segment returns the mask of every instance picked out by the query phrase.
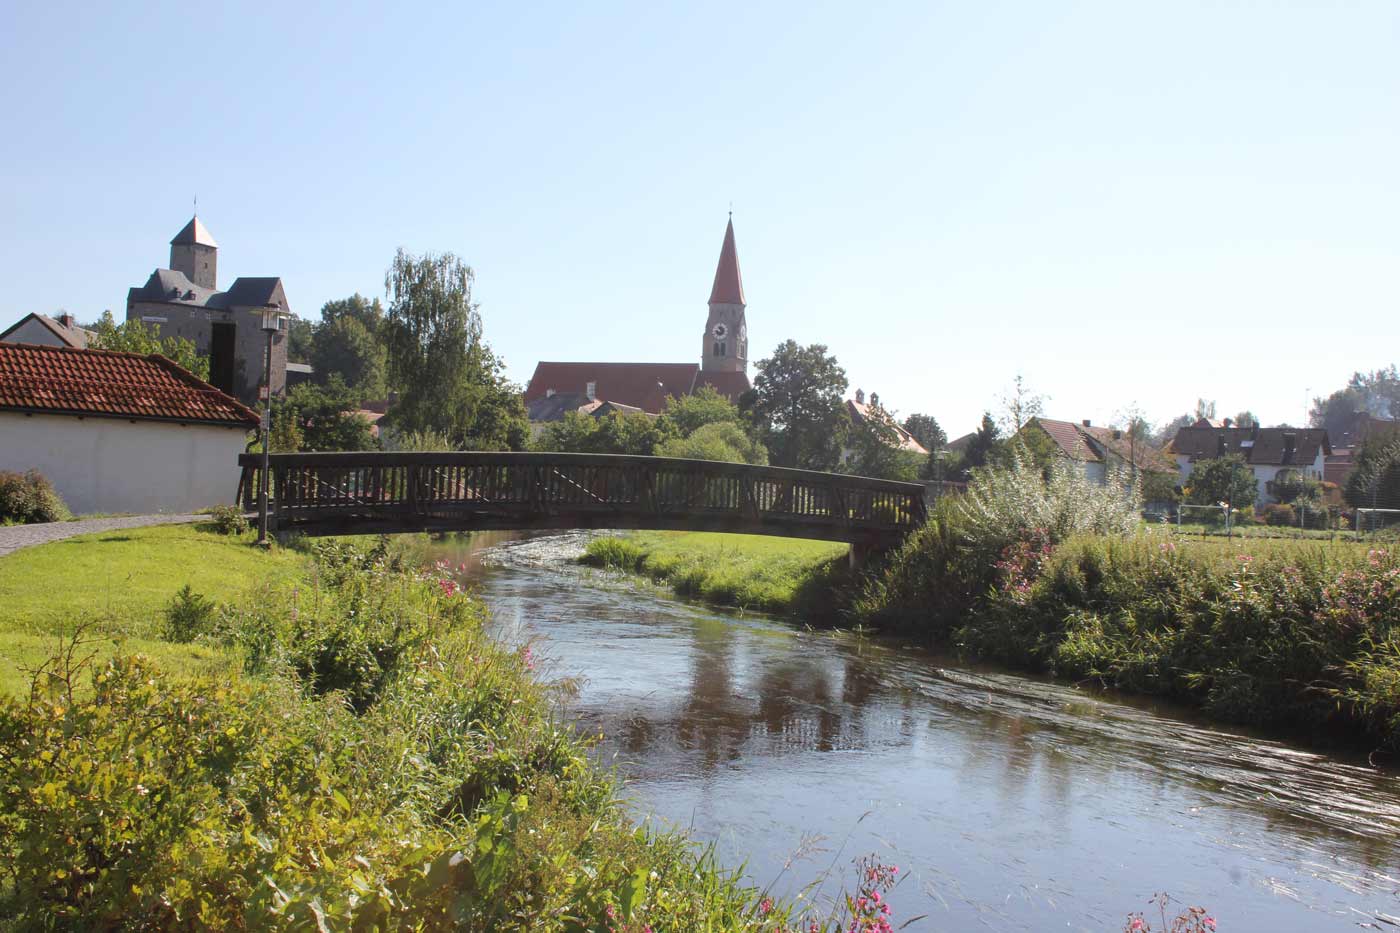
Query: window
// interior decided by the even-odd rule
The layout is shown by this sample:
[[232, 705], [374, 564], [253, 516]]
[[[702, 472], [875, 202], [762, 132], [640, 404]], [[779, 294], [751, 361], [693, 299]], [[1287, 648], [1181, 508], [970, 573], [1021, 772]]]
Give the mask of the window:
[[716, 341], [713, 345], [713, 355], [717, 357], [722, 357], [726, 356], [727, 350], [727, 343]]

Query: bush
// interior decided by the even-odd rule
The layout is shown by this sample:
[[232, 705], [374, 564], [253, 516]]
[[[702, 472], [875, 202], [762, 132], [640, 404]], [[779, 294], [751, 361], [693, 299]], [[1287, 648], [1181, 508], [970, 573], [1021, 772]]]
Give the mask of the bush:
[[228, 535], [240, 535], [248, 531], [249, 522], [239, 507], [231, 505], [219, 505], [210, 510], [213, 523], [221, 534]]
[[35, 469], [22, 474], [15, 472], [0, 472], [0, 524], [24, 524], [63, 521], [71, 518], [71, 514], [50, 482]]
[[161, 637], [168, 641], [179, 643], [187, 643], [213, 631], [217, 603], [193, 591], [190, 585], [186, 584], [174, 596], [164, 611], [164, 623]]
[[1297, 515], [1293, 506], [1289, 504], [1276, 503], [1264, 506], [1261, 511], [1261, 517], [1264, 523], [1271, 526], [1292, 526], [1298, 523]]
[[612, 537], [602, 537], [589, 542], [580, 560], [587, 565], [634, 572], [640, 569], [645, 559], [645, 551], [633, 541], [626, 538]]

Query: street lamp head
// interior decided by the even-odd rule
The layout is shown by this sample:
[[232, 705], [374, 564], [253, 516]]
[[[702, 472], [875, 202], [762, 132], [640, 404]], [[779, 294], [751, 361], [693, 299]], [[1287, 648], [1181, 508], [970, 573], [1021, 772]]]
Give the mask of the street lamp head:
[[279, 304], [268, 304], [263, 306], [261, 317], [261, 329], [270, 334], [282, 330], [286, 315]]

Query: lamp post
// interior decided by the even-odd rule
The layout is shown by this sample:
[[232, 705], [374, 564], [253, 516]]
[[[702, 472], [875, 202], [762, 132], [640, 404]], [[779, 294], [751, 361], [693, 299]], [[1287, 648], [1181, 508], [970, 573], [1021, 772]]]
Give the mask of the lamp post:
[[269, 304], [262, 307], [261, 328], [266, 336], [266, 351], [263, 384], [263, 405], [261, 425], [262, 459], [259, 491], [258, 545], [268, 547], [268, 491], [270, 479], [270, 428], [272, 351], [273, 339], [282, 326], [285, 316], [278, 304]]

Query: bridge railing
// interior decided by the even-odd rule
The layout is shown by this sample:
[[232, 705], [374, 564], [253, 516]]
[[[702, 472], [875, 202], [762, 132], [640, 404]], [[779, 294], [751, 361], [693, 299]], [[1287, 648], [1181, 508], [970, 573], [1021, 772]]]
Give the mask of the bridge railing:
[[[280, 529], [304, 528], [319, 533], [383, 528], [516, 527], [705, 527], [843, 540], [904, 535], [925, 520], [923, 488], [917, 484], [782, 468], [682, 459], [562, 453], [426, 452], [273, 454], [270, 459], [273, 518]], [[256, 509], [259, 455], [242, 455], [244, 507]]]

